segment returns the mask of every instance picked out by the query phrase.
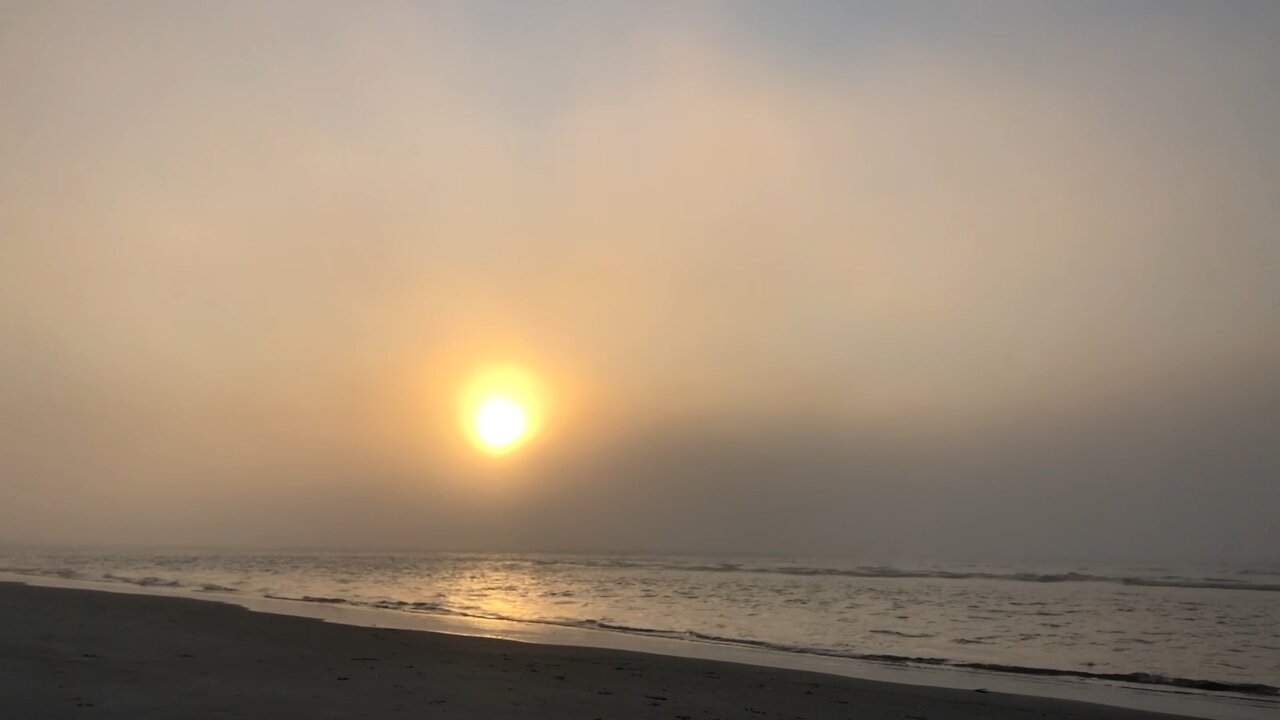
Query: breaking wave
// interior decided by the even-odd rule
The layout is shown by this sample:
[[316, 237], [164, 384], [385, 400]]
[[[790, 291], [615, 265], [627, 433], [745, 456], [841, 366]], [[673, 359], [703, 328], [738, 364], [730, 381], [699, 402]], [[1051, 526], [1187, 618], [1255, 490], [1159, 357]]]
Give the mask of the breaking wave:
[[[45, 565], [14, 557], [0, 572], [82, 581], [116, 583], [210, 595], [237, 593], [319, 605], [355, 606], [423, 614], [576, 628], [883, 663], [949, 667], [1025, 675], [1068, 677], [1277, 698], [1280, 691], [1266, 672], [1229, 672], [1243, 667], [1221, 660], [1215, 665], [1162, 664], [1157, 656], [1126, 655], [1129, 663], [1096, 667], [1090, 662], [1062, 659], [1054, 643], [1044, 640], [1039, 645], [1052, 651], [1038, 656], [999, 654], [1003, 641], [1020, 642], [1028, 636], [1002, 628], [1003, 636], [982, 636], [972, 624], [959, 621], [941, 629], [904, 625], [897, 604], [923, 593], [933, 599], [944, 586], [922, 583], [894, 583], [882, 627], [865, 627], [833, 648], [829, 635], [772, 631], [762, 634], [770, 640], [755, 639], [750, 620], [739, 626], [686, 621], [699, 629], [677, 630], [650, 627], [651, 618], [622, 614], [623, 623], [608, 620], [609, 606], [582, 605], [566, 612], [573, 617], [519, 617], [508, 604], [499, 611], [477, 607], [473, 595], [442, 593], [430, 600], [400, 600], [422, 594], [421, 585], [359, 587], [329, 565], [276, 567], [274, 558], [253, 558], [206, 573], [187, 575], [188, 558], [164, 559], [164, 563], [103, 564], [57, 558]], [[679, 602], [662, 592], [706, 585], [705, 573], [723, 574], [723, 587], [770, 589], [765, 576], [868, 578], [868, 583], [815, 583], [826, 589], [865, 588], [876, 599], [886, 585], [874, 579], [922, 579], [939, 581], [965, 599], [975, 589], [963, 587], [966, 580], [1068, 585], [1077, 583], [1262, 592], [1280, 592], [1280, 571], [1265, 569], [1205, 571], [1185, 567], [1180, 576], [1160, 567], [1110, 574], [1105, 571], [1023, 572], [978, 566], [956, 566], [944, 569], [758, 559], [724, 562], [708, 559], [624, 557], [598, 558], [560, 556], [457, 558], [447, 557], [416, 560], [433, 581], [440, 566], [453, 573], [493, 571], [537, 578], [536, 591], [556, 600], [542, 604], [543, 612], [560, 605], [563, 597], [575, 594], [561, 583], [583, 583], [584, 567], [592, 583], [638, 583], [634, 598], [643, 603]], [[1166, 607], [1168, 631], [1143, 635], [1172, 635], [1182, 627], [1210, 622], [1198, 615], [1204, 607], [1254, 607], [1273, 598], [1232, 594], [1212, 598], [1204, 594], [1159, 593]], [[1044, 618], [1081, 610], [1058, 608], [1046, 593], [1024, 586], [1025, 592], [1004, 599], [1009, 617], [1036, 623], [1029, 631], [1064, 627]], [[481, 593], [519, 593], [524, 588], [499, 574]], [[1262, 636], [1249, 647], [1251, 661], [1268, 662], [1266, 653], [1280, 650]], [[1112, 639], [1113, 630], [1101, 629], [1095, 646], [1153, 642], [1144, 638]], [[1008, 618], [974, 614], [974, 605], [958, 606], [964, 619], [996, 622]], [[1182, 676], [1202, 672], [1225, 668], [1226, 679], [1212, 680]], [[769, 611], [767, 601], [747, 608], [743, 618]], [[856, 603], [835, 611], [861, 617], [862, 605]], [[657, 615], [659, 623], [686, 624], [678, 615]], [[1247, 620], [1265, 622], [1266, 614], [1253, 609]], [[292, 582], [289, 573], [322, 581]], [[830, 607], [819, 602], [810, 612], [827, 613]], [[1081, 668], [1071, 669], [1037, 666], [1037, 662]], [[365, 573], [370, 566], [355, 562], [350, 567]], [[1004, 664], [1026, 658], [1032, 665]], [[790, 608], [793, 597], [775, 601]], [[975, 643], [983, 649], [966, 652]]]
[[[1280, 592], [1280, 582], [1255, 582], [1252, 578], [1280, 577], [1280, 570], [1252, 569], [1239, 570], [1235, 573], [1248, 579], [1213, 577], [1111, 575], [1077, 572], [1045, 573], [1023, 572], [967, 571], [903, 568], [888, 566], [863, 566], [848, 568], [796, 565], [770, 565], [727, 562], [714, 564], [674, 563], [614, 558], [600, 560], [539, 558], [524, 562], [535, 566], [662, 570], [672, 571], [787, 575], [791, 576], [840, 577], [878, 579], [988, 580], [1035, 583], [1105, 583], [1131, 586], [1269, 592]], [[90, 579], [78, 570], [64, 567], [55, 568], [18, 566], [14, 567], [0, 567], [0, 571], [20, 574], [59, 577], [66, 579]], [[105, 580], [151, 586], [173, 582], [150, 576], [135, 578], [108, 573], [100, 577]], [[235, 592], [233, 588], [214, 586], [205, 589], [211, 591]]]
[[[889, 566], [864, 566], [852, 568], [788, 565], [749, 565], [740, 563], [698, 564], [664, 563], [622, 559], [596, 561], [586, 560], [540, 560], [531, 561], [540, 565], [564, 565], [588, 567], [637, 568], [681, 571], [776, 574], [798, 576], [827, 576], [861, 578], [916, 578], [950, 580], [967, 580], [974, 579], [1039, 583], [1107, 583], [1134, 586], [1280, 592], [1280, 584], [1212, 577], [1204, 578], [1173, 576], [1146, 577], [1142, 576], [1117, 576], [1075, 572], [1053, 573], [966, 571], [900, 568]], [[1255, 576], [1280, 575], [1280, 571], [1244, 570], [1238, 574]]]
[[[730, 637], [694, 631], [680, 631], [624, 625], [594, 619], [580, 620], [554, 620], [522, 618], [496, 614], [476, 613], [444, 607], [436, 603], [393, 601], [362, 602], [337, 598], [304, 596], [296, 597], [272, 596], [276, 599], [327, 604], [341, 604], [482, 619], [597, 630], [677, 640], [694, 641], [791, 653], [841, 658], [890, 664], [957, 668], [1031, 676], [1076, 678], [1179, 688], [1201, 691], [1224, 692], [1266, 697], [1280, 697], [1280, 687], [1261, 683], [1236, 683], [1193, 678], [1176, 677], [1146, 672], [1108, 673], [992, 663], [962, 661], [936, 657], [867, 653], [845, 652], [758, 640]], [[877, 630], [873, 632], [913, 637], [927, 636]]]

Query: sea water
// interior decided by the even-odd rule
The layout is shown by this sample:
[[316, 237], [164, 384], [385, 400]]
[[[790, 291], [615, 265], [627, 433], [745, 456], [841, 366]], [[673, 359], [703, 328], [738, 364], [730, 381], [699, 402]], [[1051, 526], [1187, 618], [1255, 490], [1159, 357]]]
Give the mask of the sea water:
[[516, 621], [894, 663], [975, 668], [1033, 675], [1057, 674], [1276, 697], [1280, 690], [1280, 566], [1157, 567], [1029, 567], [943, 563], [880, 564], [834, 559], [560, 555], [198, 551], [155, 553], [0, 550], [0, 572], [175, 589], [199, 593], [226, 593], [434, 615]]

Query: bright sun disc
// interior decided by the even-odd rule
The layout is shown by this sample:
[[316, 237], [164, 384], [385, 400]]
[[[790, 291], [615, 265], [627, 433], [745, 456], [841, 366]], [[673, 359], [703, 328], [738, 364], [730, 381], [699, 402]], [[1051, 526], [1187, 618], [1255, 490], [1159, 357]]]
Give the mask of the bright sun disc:
[[542, 425], [544, 407], [542, 385], [533, 374], [522, 368], [511, 365], [492, 365], [479, 368], [462, 390], [461, 399], [462, 421], [467, 434], [476, 448], [490, 455], [502, 455], [518, 448], [539, 432]]
[[516, 402], [506, 397], [496, 396], [484, 400], [477, 410], [474, 421], [476, 434], [481, 443], [491, 450], [502, 450], [511, 448], [523, 438], [529, 427], [528, 413]]

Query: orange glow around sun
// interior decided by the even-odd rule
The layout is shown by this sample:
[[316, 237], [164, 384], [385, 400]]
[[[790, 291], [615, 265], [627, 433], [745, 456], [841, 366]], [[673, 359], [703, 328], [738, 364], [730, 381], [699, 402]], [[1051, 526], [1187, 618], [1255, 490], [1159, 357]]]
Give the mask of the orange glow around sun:
[[465, 431], [476, 448], [491, 455], [504, 455], [522, 446], [537, 433], [542, 422], [543, 405], [540, 385], [535, 376], [523, 368], [511, 365], [493, 365], [478, 370], [462, 394], [462, 420]]

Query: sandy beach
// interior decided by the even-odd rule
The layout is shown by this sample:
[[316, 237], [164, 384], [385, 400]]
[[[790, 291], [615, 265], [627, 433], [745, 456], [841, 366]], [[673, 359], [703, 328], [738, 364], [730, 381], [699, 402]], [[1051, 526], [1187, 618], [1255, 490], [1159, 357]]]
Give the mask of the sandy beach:
[[280, 718], [284, 717], [593, 718], [900, 718], [908, 720], [975, 718], [1157, 718], [1170, 716], [1053, 699], [885, 683], [811, 673], [610, 650], [540, 645], [473, 637], [340, 625], [304, 618], [258, 613], [216, 602], [0, 583], [0, 718]]

